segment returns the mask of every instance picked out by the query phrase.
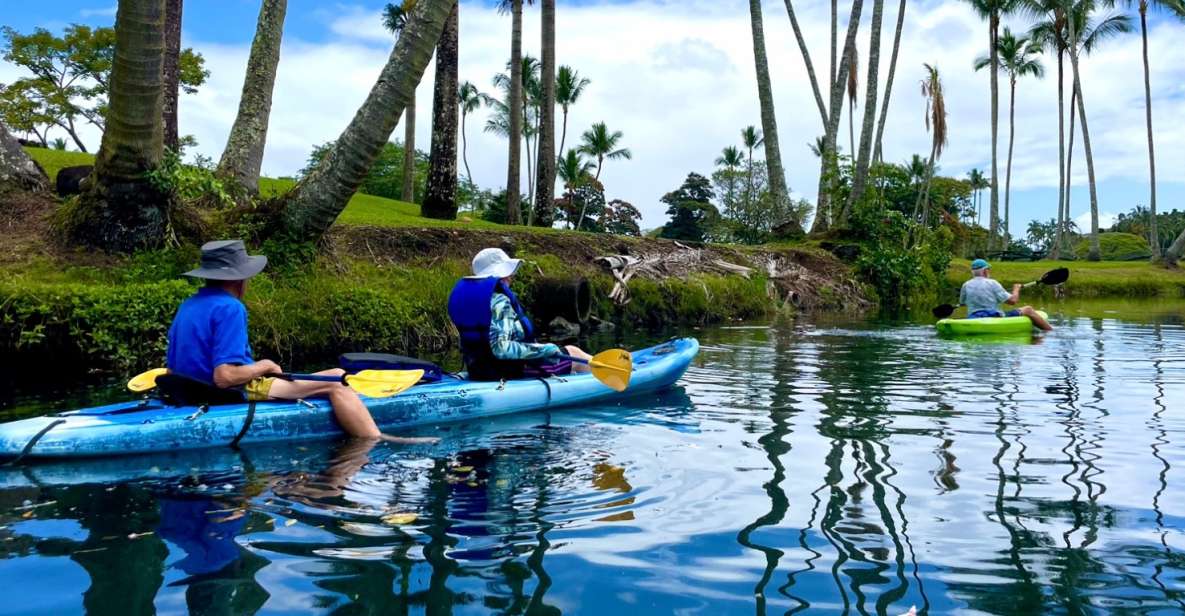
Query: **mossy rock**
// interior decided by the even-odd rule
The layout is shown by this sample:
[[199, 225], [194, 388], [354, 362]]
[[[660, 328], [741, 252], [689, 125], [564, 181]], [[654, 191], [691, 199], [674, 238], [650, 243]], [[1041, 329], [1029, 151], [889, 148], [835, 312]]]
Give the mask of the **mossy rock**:
[[[1145, 260], [1151, 258], [1151, 249], [1149, 243], [1143, 238], [1134, 234], [1114, 232], [1100, 233], [1099, 239], [1101, 252], [1101, 260], [1108, 261], [1126, 261]], [[1086, 259], [1089, 252], [1090, 244], [1090, 239], [1087, 235], [1074, 246], [1075, 254], [1078, 259]]]

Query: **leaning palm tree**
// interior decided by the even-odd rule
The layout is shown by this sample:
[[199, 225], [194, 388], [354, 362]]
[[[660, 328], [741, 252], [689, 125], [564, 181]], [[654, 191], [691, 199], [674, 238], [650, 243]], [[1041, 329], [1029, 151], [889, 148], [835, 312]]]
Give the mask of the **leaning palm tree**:
[[248, 60], [238, 111], [217, 169], [218, 174], [251, 193], [257, 193], [260, 173], [265, 146], [275, 81], [280, 57], [281, 43], [287, 0], [265, 0], [261, 4], [256, 31]]
[[587, 86], [591, 83], [589, 79], [580, 77], [579, 72], [566, 65], [562, 65], [558, 69], [556, 80], [556, 103], [561, 106], [563, 116], [561, 138], [559, 151], [564, 152], [567, 124], [570, 107], [578, 101]]
[[[404, 150], [401, 195], [401, 200], [409, 203], [414, 201], [415, 168], [415, 126], [416, 112], [415, 97], [414, 92], [404, 111]], [[385, 6], [382, 18], [384, 27], [394, 35], [401, 36], [408, 23], [410, 15], [415, 6], [416, 0], [401, 0], [400, 4], [389, 3]]]
[[999, 30], [1001, 18], [1016, 10], [1019, 5], [1019, 0], [967, 0], [974, 11], [982, 18], [988, 20], [989, 45], [988, 45], [991, 69], [990, 74], [991, 106], [991, 167], [989, 201], [990, 213], [988, 247], [992, 247], [998, 231], [999, 188], [998, 177], [998, 120], [999, 116], [998, 57], [998, 46]]
[[746, 208], [751, 207], [754, 194], [753, 155], [753, 150], [763, 144], [764, 138], [761, 131], [753, 126], [748, 126], [741, 130], [742, 142], [748, 152], [747, 179], [746, 204]]
[[[1010, 227], [1010, 184], [1015, 132], [1015, 102], [1017, 82], [1020, 77], [1031, 76], [1041, 79], [1044, 75], [1044, 68], [1037, 57], [1043, 52], [1041, 46], [1028, 37], [1015, 35], [1006, 26], [997, 41], [997, 54], [1000, 61], [1000, 67], [1009, 77], [1010, 96], [1009, 103], [1009, 140], [1006, 164], [1004, 200], [1004, 247], [1011, 246]], [[991, 65], [989, 57], [984, 56], [976, 60], [974, 67], [978, 71]]]
[[1073, 94], [1076, 98], [1077, 108], [1083, 141], [1083, 148], [1086, 160], [1091, 208], [1091, 237], [1087, 260], [1097, 261], [1102, 258], [1099, 243], [1098, 210], [1097, 189], [1092, 149], [1080, 73], [1080, 54], [1084, 51], [1088, 54], [1101, 43], [1112, 36], [1131, 31], [1130, 19], [1125, 15], [1108, 14], [1099, 19], [1094, 18], [1100, 7], [1094, 0], [1066, 0], [1070, 5], [1066, 28], [1073, 83]]
[[476, 86], [469, 81], [465, 81], [458, 87], [458, 101], [461, 117], [462, 159], [465, 167], [467, 178], [471, 184], [473, 180], [467, 159], [467, 142], [465, 128], [467, 116], [480, 108], [488, 97], [480, 92]]
[[1149, 160], [1150, 190], [1150, 211], [1149, 238], [1153, 260], [1159, 260], [1161, 253], [1157, 227], [1157, 201], [1155, 161], [1148, 53], [1147, 14], [1149, 7], [1159, 7], [1177, 18], [1185, 19], [1185, 0], [1126, 0], [1128, 5], [1136, 2], [1140, 18], [1145, 101], [1145, 113]]
[[925, 124], [927, 131], [931, 133], [931, 150], [927, 166], [926, 183], [925, 188], [919, 199], [918, 205], [915, 205], [915, 217], [919, 204], [923, 215], [921, 219], [923, 226], [928, 225], [929, 215], [929, 192], [934, 174], [936, 161], [941, 155], [943, 150], [947, 144], [947, 129], [945, 103], [940, 76], [936, 65], [924, 64], [926, 76], [921, 82], [921, 93], [926, 102]]
[[604, 122], [595, 124], [582, 134], [582, 144], [577, 151], [595, 158], [597, 162], [594, 179], [599, 180], [605, 159], [615, 160], [619, 159], [632, 160], [632, 152], [626, 148], [619, 148], [618, 145], [624, 134], [620, 131], [610, 132]]
[[745, 161], [743, 153], [736, 146], [728, 146], [722, 150], [721, 156], [716, 159], [715, 164], [725, 168], [727, 181], [727, 191], [726, 196], [727, 208], [732, 209], [735, 204], [735, 195], [736, 169], [743, 165]]
[[[769, 191], [776, 207], [784, 207], [789, 201], [789, 191], [786, 185], [784, 168], [782, 163], [774, 103], [766, 50], [761, 7], [761, 0], [750, 0], [749, 3], [757, 85], [762, 127], [765, 137], [764, 142]], [[794, 225], [799, 225], [801, 221], [793, 220]]]

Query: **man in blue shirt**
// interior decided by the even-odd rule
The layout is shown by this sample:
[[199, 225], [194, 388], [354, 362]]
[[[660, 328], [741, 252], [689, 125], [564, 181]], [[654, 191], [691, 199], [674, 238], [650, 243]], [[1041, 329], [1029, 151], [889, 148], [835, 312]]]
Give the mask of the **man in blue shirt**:
[[1032, 306], [1025, 306], [1002, 313], [997, 306], [1002, 302], [1013, 305], [1018, 302], [1022, 284], [1014, 284], [1010, 294], [999, 282], [990, 278], [990, 265], [985, 259], [976, 259], [971, 264], [972, 278], [963, 284], [960, 293], [960, 304], [967, 306], [967, 318], [972, 319], [978, 318], [1026, 316], [1039, 328], [1045, 331], [1053, 330], [1051, 326]]
[[[275, 362], [266, 359], [255, 361], [248, 341], [247, 310], [242, 301], [248, 280], [263, 270], [267, 262], [266, 256], [249, 256], [242, 241], [237, 240], [212, 241], [202, 246], [201, 267], [184, 274], [205, 280], [206, 284], [180, 306], [168, 333], [167, 367], [172, 372], [225, 389], [242, 389], [248, 400], [292, 400], [321, 396], [327, 397], [342, 428], [351, 436], [406, 441], [415, 439], [395, 439], [381, 434], [368, 410], [354, 391], [343, 383], [283, 380], [274, 377], [284, 371]], [[336, 376], [345, 374], [340, 368], [317, 373]]]

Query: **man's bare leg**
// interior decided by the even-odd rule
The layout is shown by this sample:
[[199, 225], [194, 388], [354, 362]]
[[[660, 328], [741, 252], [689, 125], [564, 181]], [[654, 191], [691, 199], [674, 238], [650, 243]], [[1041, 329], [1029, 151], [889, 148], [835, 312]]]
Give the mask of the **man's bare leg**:
[[1020, 309], [1022, 315], [1027, 316], [1032, 321], [1035, 326], [1044, 331], [1052, 331], [1052, 326], [1034, 309], [1030, 306], [1025, 306]]

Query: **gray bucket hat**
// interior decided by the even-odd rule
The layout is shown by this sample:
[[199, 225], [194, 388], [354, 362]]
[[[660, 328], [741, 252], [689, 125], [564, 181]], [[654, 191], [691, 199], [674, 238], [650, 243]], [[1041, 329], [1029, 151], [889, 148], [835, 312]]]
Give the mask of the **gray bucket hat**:
[[199, 268], [184, 273], [185, 276], [206, 279], [232, 281], [249, 279], [262, 271], [267, 263], [267, 257], [262, 255], [254, 256], [248, 255], [244, 243], [240, 240], [222, 240], [205, 243], [201, 248], [201, 259]]

